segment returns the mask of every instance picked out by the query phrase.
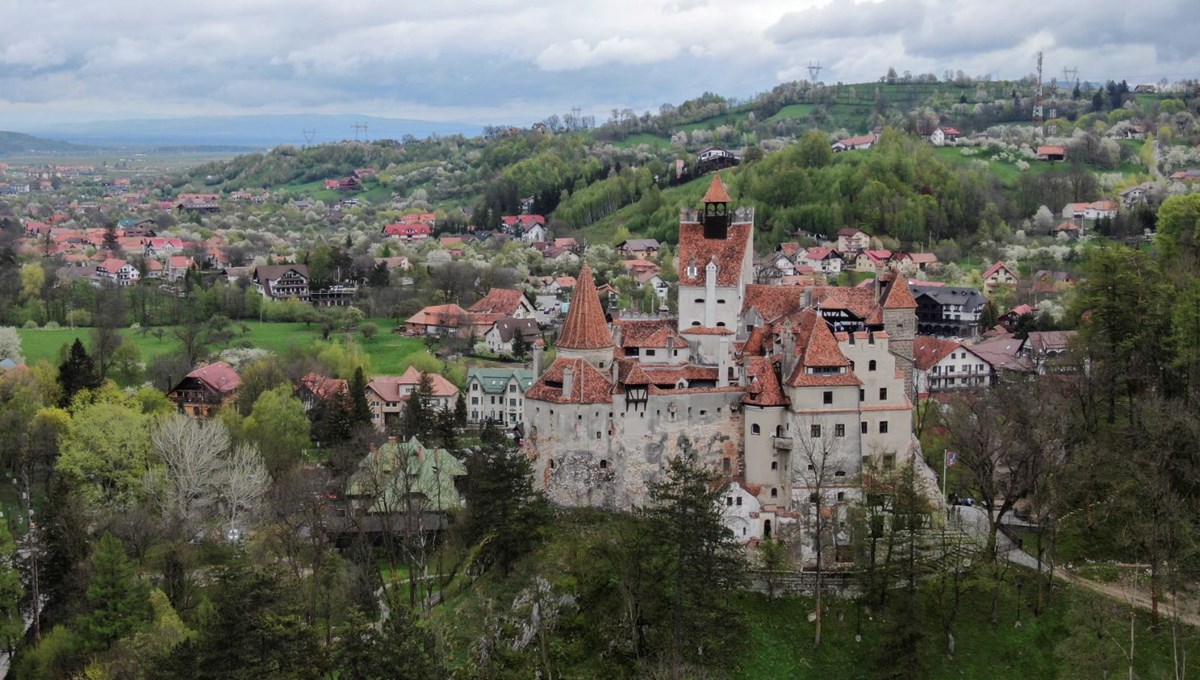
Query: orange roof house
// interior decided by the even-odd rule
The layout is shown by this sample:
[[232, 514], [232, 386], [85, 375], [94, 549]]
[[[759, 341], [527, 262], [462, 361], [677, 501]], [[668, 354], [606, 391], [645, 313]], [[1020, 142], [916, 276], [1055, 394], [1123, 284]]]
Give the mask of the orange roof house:
[[199, 367], [189, 373], [167, 393], [167, 397], [175, 402], [180, 412], [195, 418], [205, 418], [214, 415], [221, 406], [234, 398], [241, 382], [241, 378], [228, 363], [220, 361]]

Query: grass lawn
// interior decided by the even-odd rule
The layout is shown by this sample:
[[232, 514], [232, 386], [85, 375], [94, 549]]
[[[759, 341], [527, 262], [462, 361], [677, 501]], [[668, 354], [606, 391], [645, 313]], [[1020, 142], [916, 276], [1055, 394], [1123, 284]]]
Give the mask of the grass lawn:
[[638, 133], [640, 134], [631, 135], [613, 145], [619, 148], [633, 148], [645, 144], [657, 149], [667, 149], [671, 148], [671, 144], [669, 140], [658, 136], [646, 133]]
[[810, 115], [815, 105], [813, 104], [790, 104], [783, 107], [775, 114], [768, 119], [767, 122], [773, 122], [781, 120], [806, 117]]
[[[390, 332], [394, 321], [387, 319], [374, 319], [381, 331], [369, 341], [363, 341], [361, 335], [351, 333], [350, 337], [360, 344], [371, 359], [371, 370], [377, 374], [397, 374], [407, 367], [408, 359], [413, 353], [422, 353], [426, 350], [423, 341]], [[280, 354], [294, 347], [308, 347], [321, 338], [321, 328], [316, 325], [309, 327], [302, 323], [278, 323], [246, 321], [245, 325], [250, 331], [245, 335], [235, 332], [235, 338], [229, 346], [259, 347]], [[34, 363], [43, 359], [55, 364], [59, 362], [59, 350], [65, 345], [69, 346], [77, 338], [89, 345], [91, 334], [91, 328], [64, 329], [53, 330], [31, 329], [18, 329], [22, 342], [22, 350], [28, 363]], [[180, 343], [167, 332], [161, 340], [152, 335], [129, 329], [121, 329], [122, 336], [137, 346], [144, 361], [148, 362], [157, 356], [176, 351]], [[235, 331], [242, 322], [234, 322]]]
[[714, 129], [722, 125], [731, 124], [746, 117], [746, 112], [741, 112], [735, 111], [692, 123], [682, 125], [677, 128], [680, 131], [689, 131]]

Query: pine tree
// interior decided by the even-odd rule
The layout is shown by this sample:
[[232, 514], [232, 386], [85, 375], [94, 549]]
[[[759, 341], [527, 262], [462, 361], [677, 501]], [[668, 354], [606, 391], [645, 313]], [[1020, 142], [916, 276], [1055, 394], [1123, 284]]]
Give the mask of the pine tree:
[[350, 423], [352, 428], [364, 425], [370, 425], [372, 421], [372, 413], [366, 395], [367, 383], [361, 366], [356, 368], [348, 387], [350, 400], [352, 405], [350, 412]]
[[466, 425], [468, 416], [465, 396], [464, 392], [460, 391], [457, 397], [454, 410], [454, 422], [457, 427], [463, 427]]
[[58, 379], [63, 391], [60, 405], [64, 407], [69, 405], [76, 393], [83, 389], [94, 389], [100, 385], [100, 380], [94, 363], [80, 339], [76, 338], [70, 349], [68, 357], [59, 367], [59, 374]]
[[470, 545], [481, 544], [477, 562], [485, 567], [497, 566], [507, 575], [515, 562], [539, 544], [549, 510], [544, 498], [531, 487], [532, 469], [529, 459], [514, 447], [506, 443], [487, 446], [467, 459], [468, 485], [466, 493], [467, 512], [464, 530], [464, 535]]
[[116, 223], [110, 223], [105, 226], [103, 234], [103, 247], [115, 256], [120, 251], [120, 247], [116, 231]]
[[401, 433], [404, 439], [424, 436], [434, 427], [436, 420], [436, 414], [432, 408], [431, 399], [433, 395], [432, 379], [427, 372], [422, 372], [418, 384], [407, 401], [401, 422]]
[[24, 622], [22, 617], [21, 604], [24, 597], [24, 588], [20, 572], [17, 567], [17, 548], [8, 527], [7, 521], [0, 519], [0, 648], [6, 650], [10, 657], [23, 638]]
[[356, 612], [353, 613], [335, 649], [335, 669], [340, 680], [421, 680], [447, 677], [445, 669], [439, 662], [435, 638], [422, 626], [409, 608], [394, 599], [389, 604], [389, 615], [379, 630]]
[[672, 620], [670, 624], [670, 658], [673, 677], [683, 677], [685, 663], [706, 666], [718, 665], [727, 660], [736, 643], [741, 620], [737, 609], [730, 604], [729, 597], [739, 587], [745, 568], [743, 553], [724, 523], [718, 502], [724, 489], [712, 487], [713, 475], [681, 457], [672, 460], [666, 480], [649, 486], [651, 506], [641, 511], [653, 526], [661, 528], [660, 559], [663, 566], [662, 582], [667, 591]]
[[100, 540], [93, 558], [93, 571], [87, 590], [87, 601], [90, 607], [89, 613], [82, 615], [78, 622], [79, 634], [84, 646], [91, 652], [110, 648], [115, 642], [135, 632], [148, 620], [150, 613], [149, 591], [145, 583], [138, 579], [135, 564], [127, 556], [120, 540], [106, 533]]

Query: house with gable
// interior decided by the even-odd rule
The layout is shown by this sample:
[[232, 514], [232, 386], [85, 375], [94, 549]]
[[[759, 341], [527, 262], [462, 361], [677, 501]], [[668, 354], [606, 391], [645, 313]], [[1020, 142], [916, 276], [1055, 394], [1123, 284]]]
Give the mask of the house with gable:
[[289, 299], [296, 299], [307, 302], [310, 296], [309, 283], [309, 273], [307, 265], [297, 264], [283, 264], [279, 265], [260, 265], [254, 269], [251, 278], [258, 292], [266, 298], [276, 301], [281, 301]]
[[870, 236], [861, 230], [851, 227], [847, 227], [838, 231], [837, 238], [837, 245], [836, 250], [843, 255], [853, 254], [866, 250], [870, 248]]
[[466, 311], [472, 314], [497, 314], [518, 319], [533, 318], [535, 314], [534, 307], [520, 290], [514, 289], [493, 288], [482, 298], [470, 306]]
[[140, 271], [131, 263], [121, 259], [109, 257], [103, 260], [96, 266], [96, 274], [98, 282], [117, 287], [128, 287], [137, 283], [140, 278]]
[[483, 334], [483, 339], [490, 352], [503, 356], [512, 356], [514, 349], [514, 342], [518, 336], [524, 340], [526, 347], [530, 347], [541, 338], [541, 333], [537, 320], [531, 317], [523, 318], [517, 318], [506, 316], [495, 321]]
[[405, 333], [409, 335], [469, 337], [472, 332], [472, 314], [458, 305], [453, 303], [448, 304], [428, 306], [419, 311], [407, 319], [405, 323]]
[[661, 246], [656, 239], [627, 239], [617, 244], [616, 249], [619, 254], [628, 258], [643, 259], [657, 256]]
[[[382, 430], [398, 421], [402, 416], [407, 403], [418, 388], [423, 374], [411, 365], [401, 376], [374, 376], [367, 384], [366, 393], [368, 404], [372, 413], [372, 423], [378, 429]], [[459, 393], [458, 388], [445, 377], [436, 373], [427, 373], [432, 389], [428, 405], [434, 411], [453, 410]]]
[[993, 264], [984, 272], [982, 277], [985, 285], [989, 289], [998, 285], [1015, 285], [1019, 278], [1016, 270], [1010, 267], [1002, 261], [998, 261]]
[[870, 149], [877, 140], [877, 135], [873, 133], [841, 139], [833, 143], [831, 146], [832, 151], [837, 153], [854, 150]]
[[920, 335], [914, 340], [914, 371], [913, 380], [917, 393], [921, 395], [950, 390], [985, 387], [992, 385], [995, 380], [991, 364], [962, 343], [949, 339]]
[[981, 330], [979, 326], [986, 301], [981, 292], [974, 288], [958, 286], [924, 285], [911, 286], [913, 296], [917, 303], [917, 329], [920, 334], [941, 337], [976, 338]]
[[837, 276], [843, 269], [843, 259], [835, 249], [827, 247], [811, 247], [801, 252], [797, 259], [797, 265], [809, 267], [814, 271], [830, 276]]
[[[415, 436], [404, 442], [390, 436], [385, 443], [368, 451], [347, 481], [346, 495], [353, 518], [346, 530], [369, 533], [401, 531], [419, 535], [425, 540], [445, 528], [447, 514], [462, 507], [462, 496], [458, 486], [467, 474], [466, 466], [446, 450], [425, 446]], [[341, 529], [335, 524], [334, 531]]]
[[534, 379], [534, 370], [519, 368], [489, 368], [473, 367], [468, 369], [466, 381], [466, 395], [468, 411], [468, 423], [481, 424], [489, 420], [500, 426], [513, 426], [524, 422], [524, 398]]
[[187, 374], [167, 392], [167, 398], [174, 402], [181, 413], [193, 418], [208, 418], [214, 416], [222, 406], [236, 398], [237, 391], [241, 383], [240, 375], [227, 363], [220, 361], [201, 366]]
[[412, 222], [399, 222], [387, 225], [382, 230], [382, 234], [387, 237], [395, 238], [404, 243], [420, 243], [431, 239], [433, 229], [431, 225], [426, 223]]

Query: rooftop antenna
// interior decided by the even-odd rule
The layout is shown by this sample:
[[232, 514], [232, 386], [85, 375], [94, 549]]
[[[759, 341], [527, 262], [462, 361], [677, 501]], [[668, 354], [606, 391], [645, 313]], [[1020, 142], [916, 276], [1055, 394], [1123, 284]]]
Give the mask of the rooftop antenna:
[[306, 145], [311, 144], [315, 137], [316, 131], [315, 129], [302, 129], [302, 134], [304, 137]]
[[814, 84], [818, 82], [820, 72], [823, 68], [818, 60], [817, 64], [814, 64], [810, 61], [807, 67], [810, 77], [810, 82]]

